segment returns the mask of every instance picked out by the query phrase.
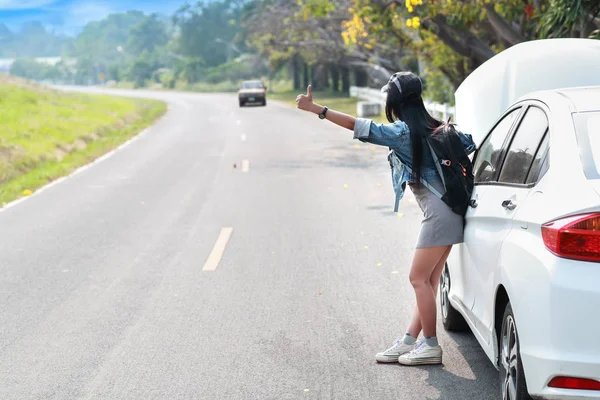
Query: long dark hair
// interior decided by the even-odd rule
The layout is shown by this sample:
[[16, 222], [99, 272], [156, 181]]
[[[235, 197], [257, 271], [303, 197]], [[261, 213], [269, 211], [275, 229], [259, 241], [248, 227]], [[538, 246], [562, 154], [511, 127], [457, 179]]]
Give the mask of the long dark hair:
[[[401, 72], [393, 75], [388, 84], [387, 97], [385, 109], [386, 116], [389, 122], [392, 123], [398, 120], [405, 122], [408, 126], [410, 133], [412, 148], [412, 158], [413, 162], [411, 168], [412, 174], [417, 183], [420, 183], [421, 169], [423, 158], [424, 139], [429, 135], [435, 132], [446, 124], [445, 123], [431, 116], [426, 109], [422, 97], [422, 84], [420, 78], [416, 75], [410, 72]], [[402, 89], [399, 89], [396, 83], [391, 80], [396, 77]]]

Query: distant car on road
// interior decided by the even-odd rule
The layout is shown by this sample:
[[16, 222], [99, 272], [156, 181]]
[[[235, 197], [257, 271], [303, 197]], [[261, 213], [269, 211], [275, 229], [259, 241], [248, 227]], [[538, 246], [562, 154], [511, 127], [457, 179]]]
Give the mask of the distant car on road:
[[447, 330], [460, 330], [469, 327], [489, 358], [498, 369], [503, 400], [553, 399], [600, 399], [600, 73], [600, 41], [576, 39], [559, 39], [517, 45], [489, 61], [473, 73], [456, 92], [457, 122], [462, 130], [480, 138], [473, 162], [475, 185], [466, 217], [464, 243], [453, 248], [440, 283], [440, 297], [442, 321]]
[[241, 86], [238, 92], [239, 106], [244, 107], [248, 103], [258, 103], [263, 105], [261, 106], [266, 106], [267, 102], [267, 95], [266, 93], [267, 89], [262, 82], [257, 80], [251, 81], [244, 81]]

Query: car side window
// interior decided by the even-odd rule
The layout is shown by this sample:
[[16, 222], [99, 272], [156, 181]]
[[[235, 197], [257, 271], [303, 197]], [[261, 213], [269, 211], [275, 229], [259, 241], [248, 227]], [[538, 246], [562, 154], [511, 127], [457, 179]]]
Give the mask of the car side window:
[[549, 168], [548, 158], [549, 142], [549, 132], [547, 132], [537, 152], [529, 172], [527, 179], [525, 183], [528, 184], [533, 184], [537, 183]]
[[478, 150], [474, 163], [474, 179], [475, 183], [481, 183], [492, 182], [496, 180], [498, 170], [503, 157], [503, 145], [514, 122], [520, 112], [521, 108], [516, 108], [503, 117], [503, 119], [496, 125]]
[[[530, 106], [527, 110], [524, 116], [516, 130], [508, 150], [498, 181], [502, 183], [517, 184], [525, 184], [538, 154], [544, 138], [548, 130], [549, 126], [548, 120], [544, 111], [537, 107]], [[542, 160], [539, 159], [537, 169]], [[543, 157], [542, 153], [539, 157]]]

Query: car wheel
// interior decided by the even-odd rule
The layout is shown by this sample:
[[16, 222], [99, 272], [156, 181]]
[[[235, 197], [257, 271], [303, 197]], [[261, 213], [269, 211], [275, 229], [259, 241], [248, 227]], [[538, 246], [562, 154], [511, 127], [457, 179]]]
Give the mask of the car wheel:
[[239, 107], [244, 107], [244, 102], [240, 101], [239, 102]]
[[265, 98], [262, 103], [262, 106], [266, 106], [267, 105], [267, 101]]
[[520, 347], [515, 320], [511, 305], [507, 304], [503, 318], [500, 340], [500, 366], [500, 380], [503, 400], [529, 400], [533, 399], [528, 394], [523, 367], [520, 355]]
[[445, 329], [449, 331], [464, 331], [468, 329], [468, 325], [463, 317], [451, 304], [449, 300], [449, 295], [451, 284], [448, 266], [447, 263], [442, 273], [439, 286], [440, 294], [440, 304], [442, 320]]

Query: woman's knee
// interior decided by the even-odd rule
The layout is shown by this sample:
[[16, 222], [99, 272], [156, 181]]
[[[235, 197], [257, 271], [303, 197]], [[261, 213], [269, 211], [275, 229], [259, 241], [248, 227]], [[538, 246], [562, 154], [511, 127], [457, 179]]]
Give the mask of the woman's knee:
[[411, 284], [415, 289], [418, 288], [429, 286], [431, 286], [430, 279], [430, 277], [423, 276], [422, 274], [418, 274], [414, 273], [411, 272], [409, 275], [409, 279]]

